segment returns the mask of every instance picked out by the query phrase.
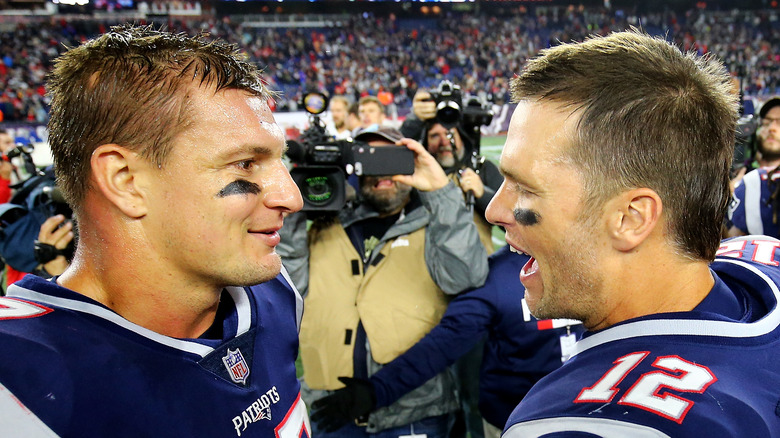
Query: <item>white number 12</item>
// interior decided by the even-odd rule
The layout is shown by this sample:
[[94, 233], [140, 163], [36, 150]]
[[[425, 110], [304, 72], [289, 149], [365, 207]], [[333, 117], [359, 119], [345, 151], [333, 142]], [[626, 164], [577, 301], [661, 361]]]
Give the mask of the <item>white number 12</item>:
[[[680, 424], [693, 405], [693, 401], [668, 393], [667, 389], [681, 392], [702, 393], [717, 379], [708, 367], [690, 362], [676, 356], [664, 356], [656, 359], [652, 365], [660, 370], [642, 374], [617, 403], [640, 408], [674, 421]], [[575, 403], [595, 402], [604, 403], [610, 402], [620, 390], [617, 386], [643, 360], [648, 356], [648, 351], [628, 354], [614, 361], [615, 366], [608, 371], [592, 386], [584, 388], [576, 398]]]

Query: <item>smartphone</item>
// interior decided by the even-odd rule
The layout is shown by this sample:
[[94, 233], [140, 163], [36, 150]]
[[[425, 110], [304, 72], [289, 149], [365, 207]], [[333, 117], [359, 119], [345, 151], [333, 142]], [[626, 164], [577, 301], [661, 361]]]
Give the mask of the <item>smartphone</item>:
[[375, 176], [410, 175], [414, 173], [414, 162], [415, 156], [413, 151], [403, 146], [390, 145], [384, 146], [371, 146], [364, 144], [358, 144], [353, 146], [353, 156], [354, 160], [355, 174], [359, 175]]

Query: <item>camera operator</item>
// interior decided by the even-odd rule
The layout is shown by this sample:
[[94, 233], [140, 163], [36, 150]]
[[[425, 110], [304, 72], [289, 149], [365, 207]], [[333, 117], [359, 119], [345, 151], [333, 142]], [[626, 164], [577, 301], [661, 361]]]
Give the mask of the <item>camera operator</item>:
[[494, 246], [492, 240], [492, 226], [485, 218], [485, 211], [493, 196], [500, 186], [503, 179], [495, 164], [486, 160], [480, 163], [474, 164], [470, 162], [473, 157], [473, 146], [466, 144], [459, 126], [447, 128], [441, 123], [434, 119], [426, 124], [424, 143], [427, 149], [437, 160], [451, 180], [461, 188], [467, 203], [474, 205], [474, 220], [480, 234], [480, 238], [489, 255], [493, 252]]
[[21, 157], [25, 162], [25, 166], [35, 173], [15, 186], [16, 191], [8, 202], [0, 204], [0, 255], [4, 263], [4, 274], [3, 291], [29, 273], [45, 278], [61, 274], [67, 267], [73, 254], [74, 244], [73, 224], [70, 219], [72, 212], [65, 202], [55, 184], [54, 170], [52, 166], [41, 169], [37, 168], [30, 154], [31, 150], [18, 146], [9, 154], [12, 156], [24, 149]]
[[[290, 214], [281, 231], [283, 243], [278, 250], [298, 289], [304, 294], [306, 310], [300, 332], [304, 400], [312, 407], [312, 433], [319, 437], [367, 437], [380, 431], [385, 436], [425, 436], [435, 438], [447, 436], [452, 413], [458, 408], [454, 378], [447, 372], [441, 373], [396, 402], [354, 422], [358, 415], [353, 412], [333, 412], [321, 399], [344, 386], [365, 385], [364, 380], [412, 346], [437, 324], [446, 310], [448, 297], [484, 283], [488, 269], [486, 252], [482, 250], [476, 228], [457, 188], [448, 178], [436, 160], [417, 141], [405, 138], [393, 127], [360, 132], [354, 140], [382, 147], [405, 147], [416, 153], [413, 175], [361, 176], [359, 182], [359, 200], [344, 206], [335, 216], [315, 218], [307, 234], [305, 214]], [[370, 407], [372, 400], [363, 400], [359, 405]]]
[[496, 191], [500, 186], [503, 178], [495, 165], [479, 156], [479, 127], [483, 124], [487, 124], [492, 114], [479, 107], [476, 118], [471, 112], [467, 117], [466, 111], [474, 106], [464, 107], [459, 86], [443, 81], [438, 88], [430, 91], [418, 90], [413, 99], [413, 115], [406, 118], [401, 127], [401, 132], [407, 137], [418, 138], [444, 169], [447, 174], [461, 189], [468, 204], [475, 207], [475, 219], [482, 242], [489, 254], [493, 252], [492, 227], [485, 219], [485, 210]]
[[[760, 107], [758, 125], [754, 135], [750, 139], [746, 139], [749, 145], [746, 159], [735, 168], [735, 176], [732, 181], [734, 186], [740, 183], [745, 174], [758, 168], [774, 169], [780, 164], [780, 125], [780, 97], [774, 96], [767, 101]], [[755, 127], [754, 120], [750, 125]]]
[[[481, 242], [489, 255], [495, 251], [492, 236], [493, 227], [485, 218], [485, 211], [493, 196], [502, 183], [503, 178], [495, 165], [479, 156], [479, 127], [490, 122], [483, 117], [491, 114], [480, 108], [477, 117], [466, 117], [459, 86], [444, 80], [435, 90], [418, 90], [413, 99], [413, 116], [407, 117], [401, 128], [405, 135], [420, 139], [448, 176], [463, 192], [464, 202], [474, 210], [473, 219], [478, 231]], [[462, 406], [453, 429], [453, 437], [466, 436], [466, 429], [474, 436], [482, 436], [482, 420], [479, 414], [478, 403], [479, 391], [478, 384], [483, 348], [483, 343], [477, 343], [472, 350], [459, 359], [454, 368], [457, 377]]]

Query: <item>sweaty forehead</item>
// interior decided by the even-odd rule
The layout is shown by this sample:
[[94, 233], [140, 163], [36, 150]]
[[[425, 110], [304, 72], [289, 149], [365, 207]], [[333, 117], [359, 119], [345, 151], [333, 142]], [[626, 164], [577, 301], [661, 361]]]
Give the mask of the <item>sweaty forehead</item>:
[[523, 175], [548, 167], [558, 167], [562, 164], [571, 164], [570, 155], [577, 120], [577, 116], [559, 105], [553, 103], [537, 101], [521, 101], [518, 105], [512, 117], [506, 142], [501, 154], [500, 169], [505, 176], [520, 181]]

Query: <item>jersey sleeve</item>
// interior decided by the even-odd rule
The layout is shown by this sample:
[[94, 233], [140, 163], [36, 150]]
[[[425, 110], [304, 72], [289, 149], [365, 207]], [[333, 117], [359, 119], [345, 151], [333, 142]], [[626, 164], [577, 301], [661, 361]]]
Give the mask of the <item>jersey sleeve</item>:
[[744, 198], [745, 194], [745, 184], [740, 184], [735, 189], [730, 203], [728, 209], [728, 218], [729, 224], [739, 229], [744, 233], [748, 233], [747, 229]]
[[371, 382], [375, 389], [378, 407], [388, 406], [410, 391], [416, 388], [446, 369], [481, 340], [496, 313], [495, 309], [487, 295], [491, 292], [480, 289], [462, 294], [452, 301], [439, 324], [435, 327], [422, 339], [403, 354], [386, 365], [371, 377]]

